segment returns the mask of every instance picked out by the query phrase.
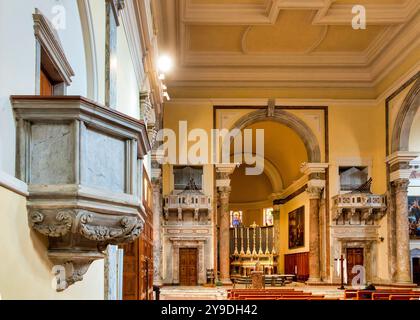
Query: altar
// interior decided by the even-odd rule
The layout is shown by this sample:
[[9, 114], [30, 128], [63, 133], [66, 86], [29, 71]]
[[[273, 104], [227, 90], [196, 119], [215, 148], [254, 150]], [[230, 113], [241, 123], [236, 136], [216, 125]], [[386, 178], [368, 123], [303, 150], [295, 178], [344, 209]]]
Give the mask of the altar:
[[278, 255], [275, 249], [274, 236], [274, 226], [264, 227], [260, 227], [255, 225], [248, 227], [235, 227], [231, 229], [231, 254], [230, 258], [231, 274], [232, 277], [240, 276], [245, 277], [250, 276], [253, 271], [261, 271], [265, 275], [277, 274], [277, 261]]

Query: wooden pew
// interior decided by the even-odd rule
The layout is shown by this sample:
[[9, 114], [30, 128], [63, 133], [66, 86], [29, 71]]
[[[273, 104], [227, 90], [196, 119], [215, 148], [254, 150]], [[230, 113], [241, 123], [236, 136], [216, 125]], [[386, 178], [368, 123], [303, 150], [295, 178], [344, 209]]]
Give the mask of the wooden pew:
[[275, 293], [282, 293], [297, 292], [301, 292], [303, 291], [285, 290], [255, 290], [247, 289], [249, 290], [244, 289], [246, 290], [236, 290], [229, 292], [228, 293], [228, 298], [231, 299], [231, 298], [234, 299], [240, 294], [254, 294]]
[[285, 300], [290, 299], [303, 300], [314, 297], [311, 295], [292, 295], [272, 296], [255, 296], [251, 295], [249, 296], [245, 296], [240, 300], [257, 300], [261, 299], [268, 300]]
[[400, 294], [408, 294], [412, 293], [412, 290], [402, 289], [383, 289], [379, 290], [358, 290], [357, 293], [356, 299], [359, 300], [372, 300], [372, 295], [375, 293], [381, 293]]
[[359, 290], [355, 289], [346, 289], [344, 293], [345, 294], [344, 297], [346, 299], [352, 299], [357, 298], [357, 291]]
[[304, 291], [299, 291], [292, 289], [235, 289], [233, 290], [228, 290], [228, 299], [235, 299], [239, 296], [237, 295], [246, 294], [266, 294], [264, 293], [271, 294], [293, 293], [295, 292], [297, 293], [301, 293]]
[[309, 297], [313, 295], [309, 293], [307, 294], [301, 294], [289, 293], [285, 293], [283, 294], [242, 294], [238, 296], [235, 300], [244, 300], [248, 298], [255, 298], [259, 297], [266, 298], [270, 298], [274, 300], [277, 298], [286, 297]]
[[275, 299], [278, 300], [314, 300], [312, 301], [326, 300], [324, 296], [322, 295], [319, 295], [315, 296], [283, 296], [279, 298]]
[[413, 291], [411, 292], [404, 293], [402, 292], [397, 292], [399, 293], [391, 292], [379, 292], [381, 293], [374, 292], [372, 295], [372, 300], [389, 300], [389, 296], [397, 294], [398, 295], [415, 295], [420, 297], [420, 292], [417, 293]]
[[395, 294], [397, 295], [391, 295], [389, 298], [389, 300], [412, 300], [410, 299], [415, 298], [415, 300], [419, 300], [419, 295], [401, 295]]

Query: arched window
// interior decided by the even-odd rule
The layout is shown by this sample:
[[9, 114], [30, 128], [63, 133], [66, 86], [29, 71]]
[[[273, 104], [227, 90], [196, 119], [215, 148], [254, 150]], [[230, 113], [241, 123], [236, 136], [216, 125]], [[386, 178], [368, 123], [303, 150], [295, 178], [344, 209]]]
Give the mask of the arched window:
[[264, 226], [272, 226], [273, 224], [273, 208], [265, 208], [263, 211], [263, 220]]
[[230, 226], [233, 227], [239, 227], [242, 223], [242, 211], [230, 211]]

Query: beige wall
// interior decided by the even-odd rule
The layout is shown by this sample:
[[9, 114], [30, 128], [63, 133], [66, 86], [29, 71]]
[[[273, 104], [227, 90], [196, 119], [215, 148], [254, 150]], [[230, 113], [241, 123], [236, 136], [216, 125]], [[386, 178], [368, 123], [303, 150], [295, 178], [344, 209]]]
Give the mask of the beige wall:
[[49, 262], [47, 255], [47, 240], [29, 228], [28, 223], [25, 198], [0, 186], [0, 233], [2, 237], [0, 252], [1, 261], [0, 266], [0, 297], [5, 300], [14, 299], [82, 299], [91, 299], [100, 300], [104, 298], [104, 271], [103, 260], [94, 262], [89, 269], [82, 282], [76, 283], [63, 292], [59, 293], [52, 286], [54, 278], [52, 272], [53, 265]]
[[[186, 105], [182, 104], [175, 104], [169, 103], [165, 105], [164, 112], [163, 127], [166, 129], [173, 129], [177, 137], [180, 137], [179, 132], [179, 121], [187, 121], [189, 133], [191, 129], [203, 129], [209, 133], [212, 128], [213, 110], [212, 106], [208, 104], [190, 104]], [[204, 173], [203, 186], [204, 192], [208, 195], [213, 195], [213, 166], [208, 164], [203, 166]], [[173, 178], [171, 165], [163, 165], [163, 194], [166, 195], [170, 193], [173, 189]], [[177, 139], [177, 158], [179, 161], [179, 145]], [[211, 155], [211, 147], [210, 141], [208, 141], [209, 149], [207, 154]], [[194, 144], [194, 142], [189, 142], [188, 147]]]

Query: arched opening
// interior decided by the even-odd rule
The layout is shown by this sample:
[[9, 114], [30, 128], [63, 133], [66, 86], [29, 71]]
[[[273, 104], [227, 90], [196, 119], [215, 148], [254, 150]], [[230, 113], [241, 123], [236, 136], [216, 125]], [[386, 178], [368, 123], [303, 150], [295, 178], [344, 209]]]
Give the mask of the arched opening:
[[[229, 207], [231, 219], [240, 219], [239, 228], [235, 228], [235, 222], [231, 220], [231, 251], [233, 255], [231, 273], [233, 278], [251, 274], [252, 268], [238, 265], [236, 261], [257, 261], [266, 275], [273, 273], [285, 273], [285, 259], [288, 254], [294, 257], [302, 256], [302, 261], [307, 261], [309, 247], [308, 200], [299, 183], [303, 175], [301, 168], [302, 163], [321, 160], [320, 150], [316, 138], [306, 124], [288, 113], [279, 110], [274, 117], [267, 117], [266, 112], [258, 111], [247, 116], [235, 123], [235, 127], [243, 130], [252, 130], [252, 136], [256, 137], [256, 130], [264, 130], [264, 171], [259, 176], [247, 175], [245, 170], [247, 165], [243, 164], [231, 174], [231, 191]], [[276, 230], [274, 224], [274, 211], [273, 200], [280, 200], [282, 203], [278, 218]], [[252, 152], [257, 151], [254, 138]], [[277, 237], [276, 232], [282, 236]]]

